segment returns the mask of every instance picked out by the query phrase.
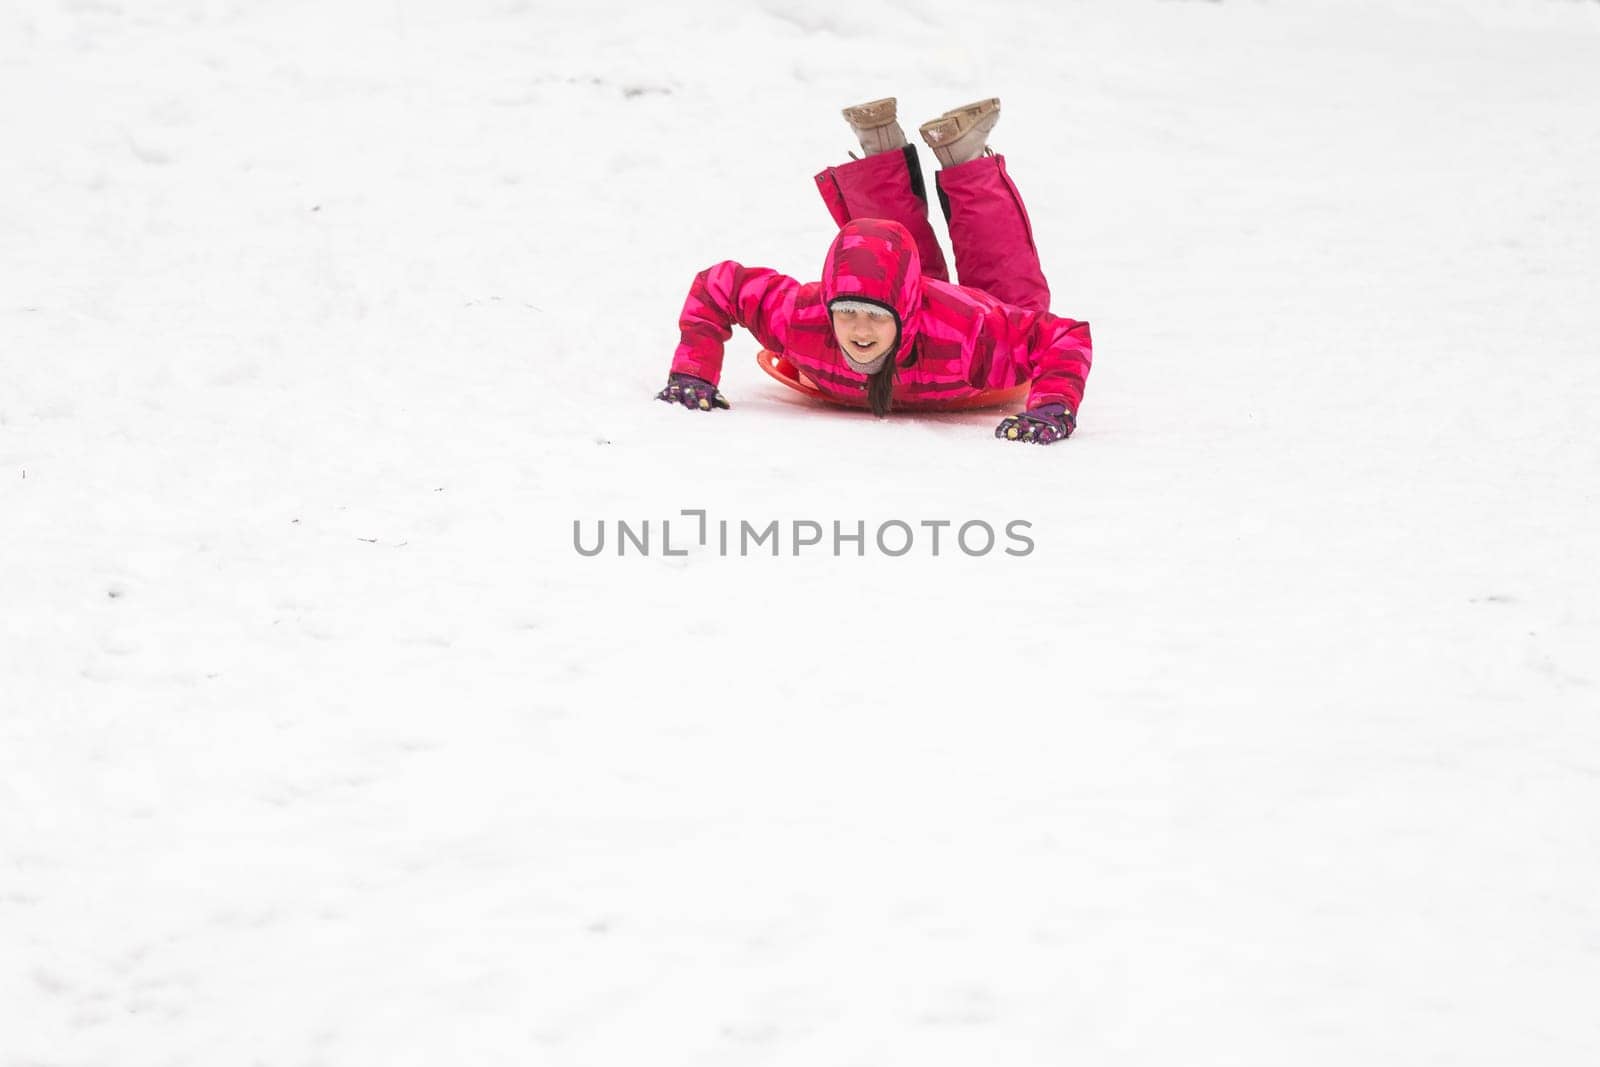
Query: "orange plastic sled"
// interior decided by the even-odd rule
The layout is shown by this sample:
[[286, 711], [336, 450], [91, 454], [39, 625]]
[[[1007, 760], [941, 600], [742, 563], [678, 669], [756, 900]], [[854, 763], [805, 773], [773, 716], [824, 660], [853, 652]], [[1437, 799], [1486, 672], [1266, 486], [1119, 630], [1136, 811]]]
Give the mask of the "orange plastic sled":
[[[1025, 384], [1002, 390], [987, 390], [971, 395], [947, 398], [903, 399], [896, 397], [894, 410], [944, 412], [1017, 405], [1025, 400], [1030, 386]], [[831, 405], [865, 409], [868, 405], [865, 394], [847, 399], [834, 397], [822, 392], [814, 382], [781, 354], [763, 349], [757, 354], [758, 365], [772, 378], [807, 397]]]

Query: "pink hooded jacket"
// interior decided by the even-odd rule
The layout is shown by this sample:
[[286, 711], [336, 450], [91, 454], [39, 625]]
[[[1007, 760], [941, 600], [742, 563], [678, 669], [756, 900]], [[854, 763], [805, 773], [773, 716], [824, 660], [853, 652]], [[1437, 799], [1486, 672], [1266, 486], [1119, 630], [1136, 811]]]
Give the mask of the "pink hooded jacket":
[[1028, 408], [1058, 401], [1077, 413], [1092, 360], [1089, 324], [1000, 302], [985, 291], [923, 276], [917, 245], [906, 227], [889, 219], [859, 218], [845, 223], [828, 250], [820, 282], [803, 284], [776, 271], [725, 261], [697, 274], [680, 318], [681, 339], [671, 369], [719, 383], [724, 347], [734, 323], [747, 329], [762, 346], [786, 356], [829, 396], [859, 399], [868, 379], [847, 365], [832, 330], [828, 302], [842, 296], [872, 301], [895, 311], [900, 331], [894, 399], [952, 398], [1029, 383]]

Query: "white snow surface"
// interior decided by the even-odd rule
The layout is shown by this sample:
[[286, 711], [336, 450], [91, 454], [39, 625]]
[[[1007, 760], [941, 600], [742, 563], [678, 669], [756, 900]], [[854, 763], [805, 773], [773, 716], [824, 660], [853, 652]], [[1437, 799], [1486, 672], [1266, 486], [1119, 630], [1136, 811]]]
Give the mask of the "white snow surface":
[[[588, 1065], [1586, 1065], [1600, 1062], [1600, 428], [1600, 4], [1576, 0], [1111, 2], [610, 3], [9, 0], [0, 16], [0, 1067]], [[736, 331], [721, 383], [733, 410], [698, 414], [658, 403], [692, 274], [723, 258], [815, 279], [833, 228], [810, 177], [855, 147], [839, 108], [892, 93], [906, 126], [989, 94], [1006, 108], [992, 139], [1028, 202], [1058, 313], [1092, 322], [1097, 356], [1076, 436], [1048, 449], [995, 441], [996, 412], [882, 419], [810, 405], [759, 373], [750, 336]], [[1031, 554], [931, 552], [930, 521], [1030, 522]], [[694, 544], [683, 509], [782, 531], [781, 555]], [[796, 519], [868, 531], [863, 553], [789, 547]], [[602, 521], [653, 525], [651, 552], [578, 554]], [[914, 527], [913, 551], [888, 557], [872, 533], [894, 519]]]

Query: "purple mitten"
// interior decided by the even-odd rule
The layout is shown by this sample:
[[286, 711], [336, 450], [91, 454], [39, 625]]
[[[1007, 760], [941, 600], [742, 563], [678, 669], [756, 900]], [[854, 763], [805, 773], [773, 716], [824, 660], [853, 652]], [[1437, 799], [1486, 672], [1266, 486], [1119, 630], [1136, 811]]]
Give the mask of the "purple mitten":
[[668, 385], [656, 395], [656, 399], [672, 403], [680, 403], [687, 408], [702, 410], [710, 410], [714, 408], [730, 409], [730, 405], [714, 385], [700, 378], [680, 372], [670, 373]]
[[1037, 444], [1046, 445], [1069, 436], [1075, 428], [1075, 415], [1062, 403], [1048, 403], [1016, 415], [1008, 416], [996, 427], [995, 436], [1003, 439], [1024, 441]]

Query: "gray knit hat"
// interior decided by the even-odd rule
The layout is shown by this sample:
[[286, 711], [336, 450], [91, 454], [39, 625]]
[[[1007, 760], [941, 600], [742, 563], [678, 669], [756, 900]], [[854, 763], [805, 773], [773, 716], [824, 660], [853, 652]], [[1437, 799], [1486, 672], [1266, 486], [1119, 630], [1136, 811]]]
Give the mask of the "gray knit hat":
[[893, 316], [895, 312], [881, 304], [863, 299], [841, 298], [833, 301], [828, 305], [830, 313], [838, 311], [862, 311], [877, 316]]

